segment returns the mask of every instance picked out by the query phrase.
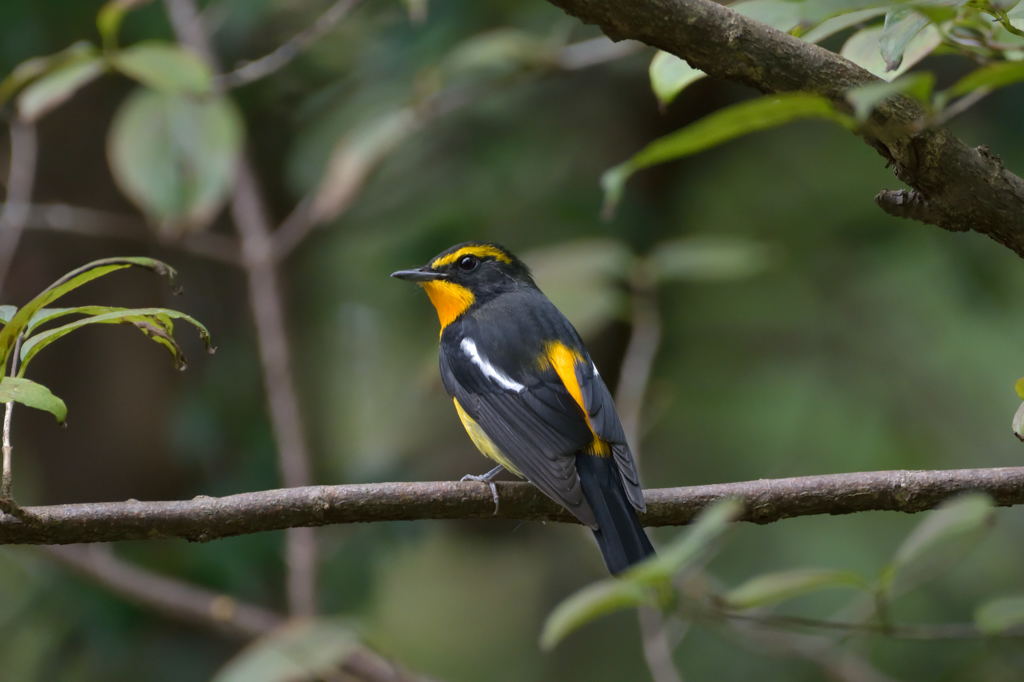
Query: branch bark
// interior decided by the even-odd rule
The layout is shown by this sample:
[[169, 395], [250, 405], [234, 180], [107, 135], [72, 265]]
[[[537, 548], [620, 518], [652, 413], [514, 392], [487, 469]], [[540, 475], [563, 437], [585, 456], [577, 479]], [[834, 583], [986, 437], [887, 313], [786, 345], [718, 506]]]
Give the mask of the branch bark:
[[[710, 0], [548, 0], [586, 23], [598, 25], [611, 39], [635, 39], [679, 56], [714, 77], [742, 82], [765, 92], [807, 91], [826, 96], [845, 109], [849, 107], [843, 96], [850, 88], [879, 80], [871, 74], [836, 54], [745, 17]], [[1024, 257], [1024, 180], [1004, 168], [1002, 162], [984, 147], [971, 148], [942, 128], [921, 128], [928, 117], [919, 105], [905, 96], [883, 102], [858, 133], [892, 165], [895, 176], [913, 188], [915, 209], [911, 215], [902, 200], [890, 210], [886, 194], [879, 197], [880, 206], [895, 215], [910, 217], [953, 231], [973, 230], [984, 234]]]
[[[573, 517], [527, 482], [497, 482], [501, 505], [496, 514], [488, 486], [470, 482], [421, 482], [417, 483], [381, 483], [275, 489], [216, 498], [203, 496], [181, 501], [90, 503], [23, 508], [25, 520], [0, 514], [0, 544], [60, 544], [160, 538], [181, 538], [199, 542], [255, 532], [346, 523], [432, 519], [499, 519], [574, 522]], [[1024, 467], [920, 471], [880, 471], [825, 475], [646, 490], [647, 512], [641, 516], [645, 526], [685, 525], [704, 507], [720, 498], [735, 497], [745, 501], [746, 510], [741, 520], [762, 524], [798, 516], [884, 510], [912, 513], [931, 509], [950, 496], [969, 491], [987, 492], [1000, 507], [1024, 504]]]

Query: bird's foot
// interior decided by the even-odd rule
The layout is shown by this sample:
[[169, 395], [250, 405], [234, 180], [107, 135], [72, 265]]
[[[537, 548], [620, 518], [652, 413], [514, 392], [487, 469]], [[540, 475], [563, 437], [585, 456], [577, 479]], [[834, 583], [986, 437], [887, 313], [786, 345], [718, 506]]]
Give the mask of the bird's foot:
[[489, 486], [494, 504], [494, 515], [498, 514], [500, 502], [495, 483], [492, 480], [505, 468], [500, 465], [481, 475], [466, 474], [459, 481], [467, 481], [484, 482]]

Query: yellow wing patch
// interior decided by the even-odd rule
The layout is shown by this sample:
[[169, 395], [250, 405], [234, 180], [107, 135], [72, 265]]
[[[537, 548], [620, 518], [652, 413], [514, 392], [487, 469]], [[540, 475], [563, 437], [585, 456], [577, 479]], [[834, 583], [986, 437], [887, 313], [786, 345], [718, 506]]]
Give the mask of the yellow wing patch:
[[454, 263], [464, 256], [471, 255], [480, 258], [492, 257], [496, 260], [507, 263], [511, 263], [512, 259], [504, 250], [492, 245], [470, 245], [462, 248], [434, 260], [429, 266], [434, 270], [449, 264]]
[[466, 413], [457, 399], [453, 397], [453, 403], [465, 430], [474, 444], [481, 453], [502, 465], [506, 469], [519, 477], [524, 478], [523, 474], [514, 466], [484, 431], [475, 420]]
[[546, 344], [543, 354], [538, 358], [538, 364], [541, 369], [553, 368], [556, 373], [573, 399], [579, 406], [594, 438], [588, 448], [586, 453], [601, 456], [608, 456], [611, 451], [609, 445], [601, 440], [591, 424], [587, 408], [583, 401], [582, 390], [576, 372], [576, 365], [585, 361], [583, 355], [559, 341], [551, 341]]
[[475, 297], [471, 290], [465, 287], [446, 280], [432, 280], [418, 283], [427, 294], [438, 315], [442, 331], [449, 324], [465, 312], [475, 302]]

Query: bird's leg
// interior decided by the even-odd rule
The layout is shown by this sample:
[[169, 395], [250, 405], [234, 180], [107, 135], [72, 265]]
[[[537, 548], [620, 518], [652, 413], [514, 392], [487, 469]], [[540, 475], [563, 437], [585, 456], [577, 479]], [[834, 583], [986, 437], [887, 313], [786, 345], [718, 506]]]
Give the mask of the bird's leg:
[[494, 515], [497, 515], [499, 507], [499, 498], [495, 484], [492, 480], [505, 469], [501, 464], [481, 475], [476, 475], [468, 474], [463, 476], [459, 481], [470, 481], [483, 482], [487, 483], [490, 488], [495, 507], [494, 510]]

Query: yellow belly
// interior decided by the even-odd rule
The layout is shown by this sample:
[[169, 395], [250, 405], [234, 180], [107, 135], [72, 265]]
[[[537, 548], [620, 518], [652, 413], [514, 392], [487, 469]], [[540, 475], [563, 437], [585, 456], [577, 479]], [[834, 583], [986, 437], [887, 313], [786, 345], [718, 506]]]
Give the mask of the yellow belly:
[[507, 470], [521, 478], [525, 478], [521, 472], [513, 465], [484, 431], [464, 410], [456, 398], [452, 399], [458, 415], [469, 437], [481, 453], [500, 464]]

